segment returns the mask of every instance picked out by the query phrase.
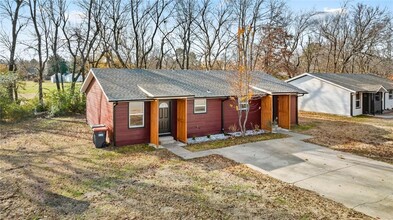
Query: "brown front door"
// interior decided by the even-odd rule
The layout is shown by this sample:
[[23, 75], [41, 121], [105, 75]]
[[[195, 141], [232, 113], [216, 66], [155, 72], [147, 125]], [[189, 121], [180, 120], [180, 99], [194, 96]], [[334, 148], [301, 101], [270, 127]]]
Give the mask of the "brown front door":
[[170, 133], [170, 102], [168, 101], [161, 101], [159, 107], [159, 133], [161, 134]]

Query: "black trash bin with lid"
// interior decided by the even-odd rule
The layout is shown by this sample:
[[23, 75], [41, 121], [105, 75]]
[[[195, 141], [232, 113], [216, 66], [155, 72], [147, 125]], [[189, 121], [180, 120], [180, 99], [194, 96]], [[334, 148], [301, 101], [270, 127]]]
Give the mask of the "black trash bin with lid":
[[105, 147], [106, 143], [106, 138], [107, 130], [108, 130], [106, 126], [104, 125], [94, 125], [92, 126], [93, 132], [93, 143], [94, 143], [96, 148], [100, 148]]

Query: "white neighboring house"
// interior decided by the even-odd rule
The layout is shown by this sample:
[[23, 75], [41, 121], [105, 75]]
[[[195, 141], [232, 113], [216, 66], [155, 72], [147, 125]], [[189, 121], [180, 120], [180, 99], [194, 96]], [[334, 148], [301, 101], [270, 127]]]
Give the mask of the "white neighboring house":
[[305, 73], [285, 81], [309, 93], [299, 98], [298, 104], [299, 110], [305, 111], [325, 113], [348, 116], [355, 116], [365, 114], [379, 114], [388, 109], [393, 109], [393, 81], [371, 74], [344, 74], [322, 73]]
[[[60, 83], [62, 78], [64, 83], [68, 83], [72, 82], [72, 74], [70, 73], [66, 73], [62, 75], [61, 73], [57, 73], [58, 77], [58, 81], [59, 79]], [[51, 81], [52, 83], [56, 83], [56, 76], [55, 74], [51, 76]], [[76, 82], [82, 82], [83, 80], [81, 75], [77, 78]]]
[[[49, 78], [51, 78], [51, 82], [54, 83], [56, 83], [56, 74], [54, 74]], [[63, 83], [64, 81], [65, 83], [64, 78], [61, 73], [57, 73], [58, 79], [60, 83], [61, 81], [61, 77], [63, 77]]]
[[[69, 73], [65, 75], [64, 74], [64, 78], [66, 82], [72, 82], [72, 75], [73, 74]], [[77, 78], [76, 82], [82, 82], [83, 80], [82, 81], [82, 76], [81, 75]]]

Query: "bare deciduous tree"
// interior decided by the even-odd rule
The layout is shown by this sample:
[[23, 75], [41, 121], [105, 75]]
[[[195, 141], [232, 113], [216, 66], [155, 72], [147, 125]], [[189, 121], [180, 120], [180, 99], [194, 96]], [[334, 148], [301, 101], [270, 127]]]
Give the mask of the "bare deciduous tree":
[[205, 69], [210, 70], [217, 68], [216, 63], [217, 65], [218, 60], [221, 55], [230, 45], [236, 38], [232, 35], [230, 30], [232, 23], [233, 18], [231, 14], [232, 10], [230, 4], [224, 4], [220, 3], [213, 5], [212, 0], [205, 0], [202, 2], [202, 6], [200, 10], [200, 14], [197, 18], [198, 22], [196, 22], [198, 29], [196, 32], [195, 36], [198, 41], [195, 45], [200, 51], [201, 56]]
[[47, 1], [43, 0], [28, 0], [27, 3], [29, 7], [30, 14], [30, 18], [34, 28], [34, 36], [36, 45], [30, 48], [36, 51], [38, 58], [38, 97], [40, 108], [43, 108], [44, 104], [43, 97], [43, 87], [42, 89], [43, 77], [44, 72], [49, 56], [49, 37], [50, 31], [47, 11], [45, 11]]
[[[16, 62], [15, 57], [16, 59], [16, 49], [18, 41], [18, 37], [20, 32], [26, 25], [26, 21], [21, 21], [21, 15], [20, 11], [25, 4], [24, 0], [5, 0], [0, 3], [0, 16], [11, 22], [11, 32], [10, 37], [6, 30], [1, 30], [0, 39], [0, 43], [8, 50], [9, 56], [4, 58], [8, 61], [8, 71], [13, 72], [17, 70]], [[17, 84], [14, 80], [8, 87], [8, 95], [11, 100], [18, 101], [18, 91]]]
[[60, 91], [60, 89], [64, 90], [63, 78], [62, 76], [59, 80], [58, 74], [60, 71], [60, 65], [59, 48], [63, 45], [59, 45], [61, 41], [59, 42], [60, 35], [59, 32], [61, 31], [62, 17], [66, 12], [66, 0], [48, 0], [47, 6], [46, 9], [49, 16], [50, 24], [51, 22], [49, 35], [50, 41], [50, 47], [54, 58], [55, 66], [54, 70], [55, 72], [57, 90]]

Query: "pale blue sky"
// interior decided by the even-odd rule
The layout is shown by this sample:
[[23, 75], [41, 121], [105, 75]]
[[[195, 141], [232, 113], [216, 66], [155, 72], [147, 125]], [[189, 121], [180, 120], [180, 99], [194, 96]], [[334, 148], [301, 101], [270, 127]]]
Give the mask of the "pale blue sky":
[[[287, 0], [288, 7], [295, 11], [316, 9], [314, 10], [322, 11], [326, 9], [330, 9], [339, 8], [342, 6], [343, 1], [341, 0]], [[350, 5], [354, 5], [358, 3], [363, 3], [367, 5], [374, 6], [379, 6], [383, 8], [385, 8], [385, 7], [392, 12], [393, 12], [393, 0], [351, 0], [353, 1], [349, 1]]]

